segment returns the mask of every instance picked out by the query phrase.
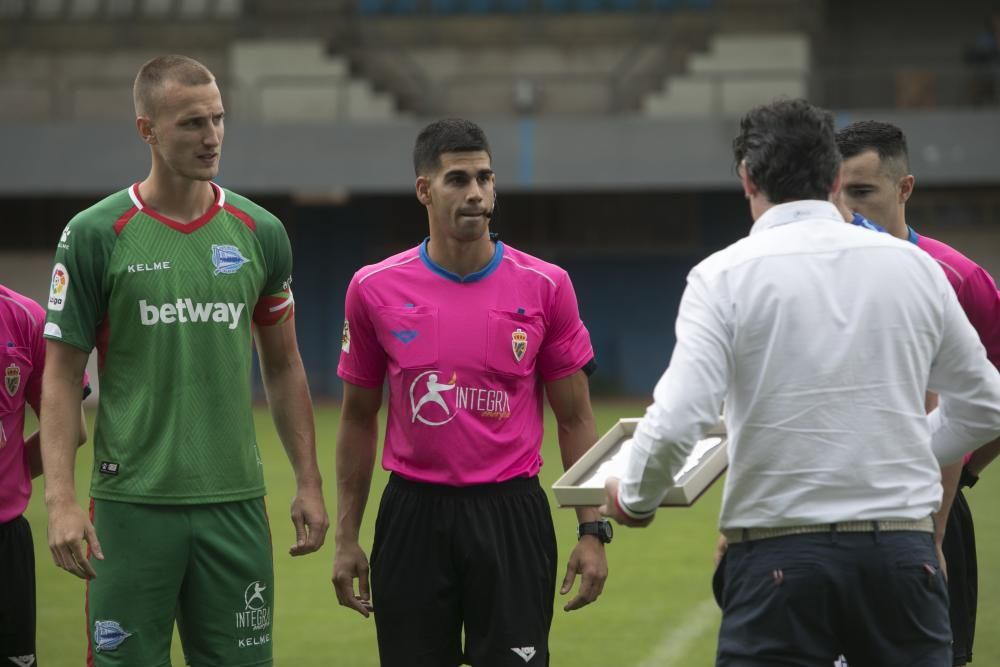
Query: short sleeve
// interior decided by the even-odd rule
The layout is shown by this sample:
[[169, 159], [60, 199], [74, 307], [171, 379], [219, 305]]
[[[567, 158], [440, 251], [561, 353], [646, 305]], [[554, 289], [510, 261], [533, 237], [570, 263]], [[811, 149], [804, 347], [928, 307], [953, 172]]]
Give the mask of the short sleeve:
[[964, 280], [957, 294], [959, 302], [977, 333], [986, 350], [987, 356], [994, 366], [1000, 369], [1000, 294], [992, 277], [979, 266]]
[[574, 289], [568, 274], [562, 273], [557, 280], [552, 300], [548, 306], [546, 335], [537, 362], [543, 380], [548, 382], [566, 377], [583, 368], [595, 357], [588, 331], [581, 319]]
[[58, 244], [50, 280], [50, 288], [47, 303], [47, 317], [44, 333], [45, 338], [62, 341], [89, 353], [95, 347], [97, 326], [105, 316], [107, 301], [105, 278], [108, 259], [114, 244], [114, 229], [109, 222], [106, 230], [77, 216], [66, 227]]
[[341, 352], [338, 368], [338, 376], [353, 384], [368, 387], [377, 387], [383, 385], [386, 369], [386, 354], [378, 340], [368, 312], [358, 275], [355, 275], [348, 287], [345, 303], [345, 318], [342, 331]]
[[267, 274], [262, 291], [253, 313], [253, 321], [260, 326], [270, 326], [283, 323], [294, 317], [294, 299], [291, 286], [292, 256], [290, 243], [285, 228], [276, 218], [258, 228], [263, 251], [267, 261]]
[[45, 360], [45, 344], [42, 332], [46, 314], [44, 309], [32, 301], [25, 303], [34, 319], [30, 329], [29, 342], [32, 370], [25, 388], [25, 400], [32, 408], [36, 415], [40, 414], [40, 407], [42, 376]]

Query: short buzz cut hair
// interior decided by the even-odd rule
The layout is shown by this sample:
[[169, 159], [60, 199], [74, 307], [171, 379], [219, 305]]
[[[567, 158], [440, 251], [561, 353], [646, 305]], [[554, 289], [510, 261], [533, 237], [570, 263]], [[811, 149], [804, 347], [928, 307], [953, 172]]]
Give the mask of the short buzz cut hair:
[[890, 123], [871, 120], [866, 120], [849, 124], [836, 134], [838, 147], [845, 161], [867, 151], [876, 151], [885, 170], [900, 178], [907, 175], [910, 170], [907, 141], [904, 133], [900, 128]]
[[413, 152], [413, 162], [416, 176], [425, 175], [440, 167], [440, 156], [445, 153], [476, 152], [482, 151], [492, 158], [488, 142], [484, 131], [474, 123], [465, 119], [450, 118], [436, 121], [425, 127], [418, 135]]
[[750, 181], [763, 191], [771, 203], [776, 204], [806, 199], [827, 200], [838, 175], [841, 162], [835, 139], [833, 117], [830, 112], [814, 106], [802, 99], [777, 101], [752, 108], [740, 121], [740, 134], [732, 141], [736, 168], [742, 163]]
[[141, 67], [136, 77], [133, 88], [133, 99], [136, 115], [151, 116], [155, 109], [160, 88], [169, 81], [175, 82], [186, 86], [209, 85], [216, 79], [209, 69], [199, 62], [189, 57], [181, 55], [163, 55], [151, 59]]

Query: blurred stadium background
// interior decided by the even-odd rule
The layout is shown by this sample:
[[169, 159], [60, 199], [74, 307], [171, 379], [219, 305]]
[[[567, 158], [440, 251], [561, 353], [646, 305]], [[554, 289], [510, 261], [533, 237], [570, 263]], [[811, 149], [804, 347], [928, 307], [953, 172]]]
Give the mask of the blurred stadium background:
[[[299, 339], [314, 397], [321, 403], [339, 398], [338, 360], [344, 289], [357, 267], [418, 243], [426, 234], [426, 216], [413, 195], [410, 153], [417, 131], [430, 120], [447, 115], [467, 116], [484, 126], [492, 143], [500, 203], [494, 225], [504, 241], [566, 267], [573, 278], [601, 367], [592, 384], [608, 427], [613, 414], [636, 413], [670, 357], [676, 309], [688, 269], [699, 259], [745, 234], [751, 222], [732, 168], [730, 146], [739, 113], [779, 96], [803, 96], [836, 112], [838, 125], [867, 118], [893, 121], [907, 132], [917, 184], [907, 215], [912, 226], [957, 248], [998, 276], [1000, 265], [1000, 12], [991, 0], [932, 2], [843, 0], [0, 0], [0, 281], [45, 303], [53, 246], [73, 213], [147, 175], [148, 153], [134, 134], [130, 84], [139, 66], [153, 55], [172, 51], [196, 57], [217, 73], [227, 108], [227, 134], [219, 182], [260, 202], [284, 220], [293, 244]], [[586, 647], [564, 664], [597, 665], [622, 656], [623, 664], [641, 664], [631, 653], [652, 656], [673, 619], [693, 614], [707, 597], [707, 568], [694, 594], [677, 598], [637, 577], [635, 591], [613, 586], [579, 631], [566, 619], [556, 621], [556, 639]], [[633, 556], [652, 567], [675, 568], [673, 553], [690, 540], [707, 559], [713, 528], [670, 538], [655, 556], [624, 537], [612, 560], [619, 571]], [[76, 625], [75, 616], [60, 617], [43, 596], [39, 644], [61, 644]], [[302, 616], [303, 635], [327, 639], [354, 622], [335, 612], [325, 620]], [[332, 607], [332, 594], [323, 587], [332, 551], [327, 549], [304, 606]], [[325, 472], [330, 479], [336, 412], [324, 408], [319, 415]], [[367, 658], [322, 658], [304, 654], [284, 664], [375, 664]], [[983, 636], [976, 664], [1000, 665], [1000, 642]], [[1000, 597], [987, 560], [983, 561], [984, 605]], [[709, 652], [662, 659], [651, 664], [707, 664]], [[32, 507], [37, 543], [44, 539], [44, 514], [37, 495]], [[1000, 610], [994, 605], [981, 611], [980, 632], [996, 623]], [[702, 501], [698, 515], [711, 524], [718, 502]], [[712, 627], [693, 633], [698, 643], [712, 643]], [[976, 515], [988, 542], [987, 509]], [[40, 577], [60, 576], [42, 559]], [[373, 641], [355, 648], [374, 652]]]

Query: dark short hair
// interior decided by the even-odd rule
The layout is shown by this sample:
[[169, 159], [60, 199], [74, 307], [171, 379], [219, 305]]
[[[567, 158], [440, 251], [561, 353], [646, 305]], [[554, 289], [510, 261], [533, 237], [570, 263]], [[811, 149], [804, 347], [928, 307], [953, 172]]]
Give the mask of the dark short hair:
[[488, 142], [482, 129], [474, 123], [465, 119], [450, 118], [436, 121], [423, 129], [418, 135], [413, 152], [414, 169], [418, 176], [436, 170], [440, 165], [440, 156], [445, 153], [460, 152], [473, 152], [484, 151], [492, 158]]
[[153, 115], [162, 86], [169, 81], [174, 81], [185, 86], [207, 85], [216, 81], [210, 70], [198, 61], [183, 55], [162, 55], [149, 60], [140, 69], [133, 85], [133, 98], [136, 115]]
[[838, 174], [841, 160], [835, 141], [833, 116], [830, 112], [816, 107], [801, 99], [777, 101], [751, 109], [740, 121], [740, 133], [732, 142], [737, 169], [742, 162], [750, 180], [765, 193], [769, 201], [775, 204], [805, 199], [827, 200]]
[[881, 161], [896, 166], [899, 177], [909, 173], [908, 147], [905, 135], [900, 128], [890, 123], [871, 120], [853, 122], [836, 133], [838, 147], [844, 159], [848, 159], [868, 151], [876, 151]]

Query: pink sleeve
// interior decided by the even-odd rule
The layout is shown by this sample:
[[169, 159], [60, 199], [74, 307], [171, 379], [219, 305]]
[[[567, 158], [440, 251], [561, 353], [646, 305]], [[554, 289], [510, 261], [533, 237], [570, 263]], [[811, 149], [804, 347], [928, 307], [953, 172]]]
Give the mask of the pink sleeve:
[[539, 353], [537, 364], [543, 379], [547, 381], [557, 380], [570, 375], [584, 367], [594, 356], [589, 334], [580, 317], [576, 296], [568, 274], [563, 273], [558, 280], [555, 292], [547, 314], [548, 325], [543, 346]]
[[382, 385], [386, 370], [386, 355], [379, 342], [369, 316], [357, 275], [355, 275], [348, 287], [345, 303], [345, 320], [343, 325], [341, 353], [338, 368], [338, 376], [352, 384], [368, 387], [377, 387]]
[[32, 370], [25, 388], [25, 400], [32, 408], [36, 415], [40, 415], [40, 406], [42, 377], [45, 361], [45, 341], [43, 335], [43, 330], [46, 314], [44, 310], [35, 301], [25, 301], [35, 321], [29, 332]]
[[990, 275], [983, 269], [977, 266], [975, 271], [965, 278], [957, 295], [962, 307], [985, 347], [988, 358], [993, 365], [1000, 369], [1000, 293]]

